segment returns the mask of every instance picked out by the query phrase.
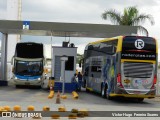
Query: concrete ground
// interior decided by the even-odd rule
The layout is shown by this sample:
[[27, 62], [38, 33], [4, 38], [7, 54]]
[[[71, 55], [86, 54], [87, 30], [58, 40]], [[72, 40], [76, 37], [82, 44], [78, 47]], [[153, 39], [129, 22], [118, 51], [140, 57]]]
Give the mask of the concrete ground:
[[[117, 120], [121, 119], [126, 120], [130, 119], [131, 120], [136, 118], [134, 117], [129, 117], [131, 118], [125, 117], [102, 117], [111, 114], [105, 111], [117, 111], [115, 112], [122, 111], [160, 111], [160, 97], [156, 97], [155, 99], [145, 99], [143, 103], [139, 103], [134, 100], [126, 100], [122, 99], [108, 100], [103, 98], [96, 94], [90, 93], [86, 93], [85, 91], [79, 92], [79, 99], [73, 99], [72, 94], [70, 93], [66, 93], [67, 97], [67, 99], [61, 99], [61, 103], [60, 104], [56, 104], [56, 99], [57, 93], [55, 93], [54, 98], [50, 99], [48, 99], [49, 91], [41, 89], [27, 88], [17, 88], [16, 89], [14, 85], [10, 85], [7, 87], [0, 87], [0, 106], [4, 106], [8, 105], [9, 106], [13, 109], [14, 105], [19, 105], [22, 107], [22, 111], [27, 111], [27, 106], [32, 105], [35, 107], [35, 111], [42, 111], [43, 106], [48, 106], [50, 107], [50, 111], [57, 111], [59, 107], [63, 106], [64, 107], [65, 107], [67, 111], [71, 111], [71, 109], [75, 108], [80, 110], [81, 109], [85, 109], [89, 111], [93, 111], [94, 112], [89, 112], [89, 117], [79, 118], [76, 119], [85, 120], [94, 120], [105, 119], [103, 120], [110, 119]], [[137, 120], [159, 120], [159, 118], [157, 117], [136, 117]], [[44, 117], [46, 118], [41, 118], [44, 119], [51, 119], [51, 117]], [[69, 118], [63, 117], [59, 118], [62, 119], [67, 119]], [[5, 119], [10, 119], [12, 120], [14, 118], [5, 118]], [[0, 120], [4, 120], [4, 118], [1, 118], [0, 119]], [[102, 112], [95, 112], [97, 111], [104, 111]], [[29, 119], [27, 118], [20, 118], [23, 119]]]

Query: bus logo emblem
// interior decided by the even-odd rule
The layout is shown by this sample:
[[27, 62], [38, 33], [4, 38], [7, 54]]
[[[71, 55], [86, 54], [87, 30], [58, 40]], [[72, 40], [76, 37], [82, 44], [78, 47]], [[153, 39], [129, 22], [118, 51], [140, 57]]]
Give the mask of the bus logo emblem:
[[137, 39], [135, 42], [135, 47], [138, 49], [142, 49], [144, 46], [144, 41], [141, 39]]

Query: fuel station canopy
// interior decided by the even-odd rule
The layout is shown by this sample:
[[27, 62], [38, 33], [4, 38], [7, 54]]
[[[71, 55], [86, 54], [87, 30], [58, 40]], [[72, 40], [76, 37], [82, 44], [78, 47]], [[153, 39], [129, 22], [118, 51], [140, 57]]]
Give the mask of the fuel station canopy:
[[50, 36], [71, 37], [81, 37], [100, 38], [105, 38], [117, 36], [122, 35], [126, 35], [137, 34], [137, 30], [138, 26], [126, 26], [118, 25], [100, 24], [96, 24], [76, 23], [70, 23], [54, 22], [50, 22], [30, 21], [24, 21], [4, 20], [0, 20], [0, 32], [2, 33], [1, 58], [1, 69], [2, 69], [0, 74], [2, 77], [2, 79], [0, 81], [0, 85], [7, 85], [7, 76], [6, 72], [7, 66], [7, 45], [9, 41], [8, 40], [8, 34], [18, 34], [23, 35], [42, 36]]

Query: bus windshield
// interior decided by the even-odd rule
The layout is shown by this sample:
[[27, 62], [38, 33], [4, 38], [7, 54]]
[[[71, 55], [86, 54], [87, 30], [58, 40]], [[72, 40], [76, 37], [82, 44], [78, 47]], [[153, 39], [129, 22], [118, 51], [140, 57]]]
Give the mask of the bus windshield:
[[19, 61], [15, 61], [15, 74], [20, 75], [30, 76], [41, 75], [43, 71], [42, 62], [43, 61], [21, 61], [17, 60]]
[[121, 59], [131, 59], [146, 60], [156, 60], [156, 43], [155, 39], [148, 37], [138, 37], [132, 36], [128, 36], [123, 38], [122, 49]]

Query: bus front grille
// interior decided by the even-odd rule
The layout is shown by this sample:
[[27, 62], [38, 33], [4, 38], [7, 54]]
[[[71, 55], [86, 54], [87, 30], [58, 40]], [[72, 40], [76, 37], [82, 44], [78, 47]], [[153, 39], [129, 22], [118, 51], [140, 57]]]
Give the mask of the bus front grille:
[[124, 66], [123, 64], [124, 70], [124, 76], [126, 77], [141, 78], [151, 78], [153, 70], [153, 64], [151, 63], [145, 63], [131, 62], [124, 62]]

